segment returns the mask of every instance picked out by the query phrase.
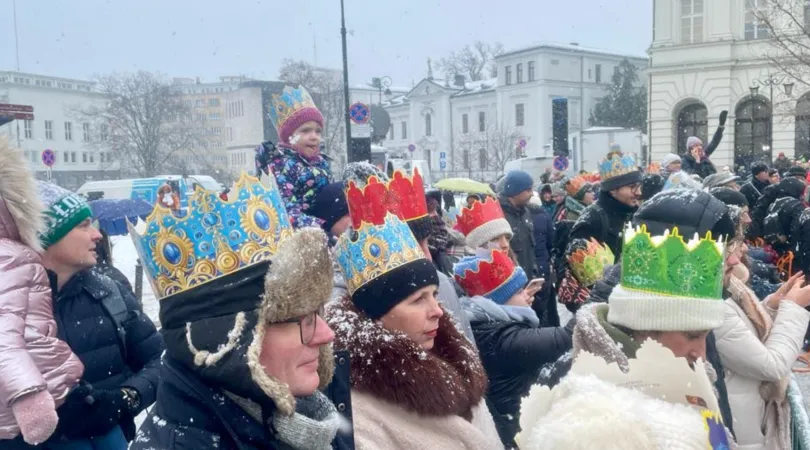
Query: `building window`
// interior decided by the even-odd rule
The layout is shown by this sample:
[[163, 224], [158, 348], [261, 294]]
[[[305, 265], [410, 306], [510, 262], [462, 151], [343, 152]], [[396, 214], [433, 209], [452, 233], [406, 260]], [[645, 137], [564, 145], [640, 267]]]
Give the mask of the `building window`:
[[602, 68], [601, 64], [596, 64], [595, 67], [595, 82], [597, 83], [601, 83], [601, 80]]
[[83, 141], [86, 142], [91, 142], [90, 125], [89, 123], [84, 123], [82, 124], [83, 134]]
[[530, 61], [529, 63], [528, 61], [528, 81], [530, 82], [535, 81], [535, 63], [534, 61]]
[[466, 135], [469, 131], [468, 114], [464, 113], [466, 114], [462, 114], [462, 133]]
[[425, 119], [425, 136], [431, 136], [432, 134], [432, 121], [431, 114], [426, 114]]
[[798, 100], [796, 107], [795, 128], [795, 157], [808, 159], [810, 156], [810, 94], [806, 94]]
[[221, 120], [221, 116], [220, 113], [210, 113], [209, 116], [209, 120]]
[[108, 126], [106, 125], [101, 125], [99, 131], [100, 129], [100, 140], [103, 141], [107, 141], [108, 137]]
[[759, 15], [761, 8], [766, 8], [766, 0], [745, 0], [745, 15], [744, 38], [747, 40], [761, 39], [769, 37], [769, 30], [766, 24], [761, 19]]
[[766, 101], [760, 98], [750, 98], [740, 103], [736, 110], [734, 147], [735, 157], [734, 163], [738, 167], [749, 167], [752, 162], [759, 161], [764, 161], [768, 162], [772, 160], [771, 137], [771, 109]]
[[588, 78], [589, 80], [592, 79], [592, 69], [588, 69]]
[[525, 113], [524, 104], [520, 103], [515, 105], [515, 126], [522, 127], [525, 123]]
[[479, 132], [484, 132], [486, 129], [486, 112], [482, 111], [478, 113]]
[[82, 155], [83, 163], [87, 163], [88, 161], [88, 156], [87, 152], [83, 152]]
[[551, 65], [557, 66], [558, 64], [559, 66], [559, 60], [557, 59], [553, 59], [550, 61]]
[[488, 169], [488, 160], [486, 150], [485, 148], [480, 148], [478, 153], [479, 159], [479, 168], [483, 170]]
[[69, 152], [65, 151], [63, 154], [63, 159], [65, 163], [68, 163], [69, 161]]
[[466, 149], [464, 149], [462, 155], [463, 161], [462, 161], [464, 170], [465, 169], [470, 169], [470, 151]]
[[65, 122], [64, 126], [65, 132], [65, 140], [70, 141], [72, 141], [72, 123], [70, 122]]
[[33, 120], [25, 120], [24, 123], [24, 135], [26, 139], [32, 139], [33, 137]]
[[211, 98], [213, 99], [209, 99], [208, 103], [209, 107], [219, 107], [220, 105], [220, 100], [217, 98]]
[[707, 109], [701, 102], [684, 107], [678, 115], [677, 122], [677, 151], [682, 155], [686, 154], [686, 145], [687, 139], [691, 136], [695, 136], [703, 138], [707, 136], [708, 130], [707, 113]]
[[703, 42], [704, 28], [704, 19], [703, 14], [704, 4], [704, 0], [681, 0], [681, 42], [687, 44]]
[[104, 163], [105, 161], [105, 154], [106, 153], [102, 152], [99, 154], [100, 158], [100, 163]]
[[511, 81], [512, 75], [512, 70], [511, 66], [506, 66], [505, 69], [505, 84], [507, 85], [511, 85], [512, 83], [512, 79]]
[[207, 117], [204, 113], [200, 113], [196, 115], [196, 120], [202, 122], [206, 121], [206, 117]]
[[522, 63], [518, 63], [517, 65], [516, 63], [516, 83], [519, 84], [523, 82], [523, 65]]
[[91, 152], [89, 155], [89, 159], [90, 163], [94, 163], [94, 153]]
[[48, 120], [49, 121], [45, 121], [45, 138], [48, 140], [53, 140], [53, 122]]
[[76, 163], [77, 158], [76, 157], [77, 153], [75, 152], [71, 152], [71, 163]]
[[809, 29], [810, 31], [810, 0], [805, 0], [804, 5], [804, 22], [805, 32], [806, 34]]
[[402, 123], [401, 121], [401, 139], [407, 139], [407, 123], [403, 121]]
[[195, 102], [195, 107], [204, 107], [205, 105], [205, 100], [203, 99], [197, 99]]
[[389, 138], [390, 140], [394, 140], [395, 138], [394, 132], [394, 128], [395, 127], [391, 126], [389, 132]]

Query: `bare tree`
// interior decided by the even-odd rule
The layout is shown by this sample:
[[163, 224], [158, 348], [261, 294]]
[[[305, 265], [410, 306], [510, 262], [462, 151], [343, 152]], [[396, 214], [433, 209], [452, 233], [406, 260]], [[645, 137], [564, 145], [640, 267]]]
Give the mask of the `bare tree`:
[[445, 76], [451, 79], [458, 75], [463, 75], [467, 79], [471, 81], [478, 81], [482, 80], [486, 77], [493, 77], [497, 76], [495, 57], [504, 52], [504, 48], [501, 43], [489, 44], [477, 40], [472, 46], [468, 45], [457, 51], [453, 51], [447, 56], [440, 59], [437, 65], [437, 69], [445, 73]]
[[771, 66], [785, 78], [784, 82], [793, 82], [805, 87], [810, 87], [810, 4], [805, 0], [761, 0], [756, 8], [751, 11], [756, 22], [745, 27], [753, 27], [745, 32], [757, 33], [757, 37], [768, 37], [772, 48], [768, 51], [764, 52], [762, 56], [768, 60]]
[[467, 171], [471, 178], [474, 170], [503, 172], [507, 162], [517, 159], [521, 156], [519, 148], [520, 132], [503, 124], [491, 123], [485, 127], [484, 132], [470, 132], [460, 134], [457, 139], [457, 147], [453, 157], [454, 167]]
[[128, 171], [132, 171], [142, 177], [154, 176], [177, 164], [175, 155], [182, 150], [193, 150], [201, 141], [201, 128], [192, 120], [189, 107], [181, 100], [181, 93], [174, 89], [168, 81], [158, 75], [143, 71], [132, 74], [113, 74], [100, 77], [95, 85], [105, 100], [98, 105], [75, 110], [74, 115], [84, 122], [91, 123], [97, 137], [90, 142], [103, 149], [112, 149], [112, 156]]
[[298, 61], [290, 59], [283, 59], [278, 79], [287, 83], [304, 86], [310, 93], [324, 117], [324, 145], [326, 154], [337, 155], [343, 148], [342, 139], [338, 139], [339, 132], [345, 121], [343, 99], [342, 74], [339, 72], [315, 67], [304, 61]]

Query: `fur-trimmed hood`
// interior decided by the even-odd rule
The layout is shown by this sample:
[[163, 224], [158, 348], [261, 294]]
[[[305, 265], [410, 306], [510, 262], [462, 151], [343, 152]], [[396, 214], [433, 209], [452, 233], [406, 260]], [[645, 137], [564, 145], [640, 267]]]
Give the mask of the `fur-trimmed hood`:
[[385, 329], [379, 321], [372, 321], [355, 307], [348, 297], [328, 304], [327, 319], [336, 336], [335, 344], [337, 348], [349, 350], [351, 355], [351, 384], [353, 389], [392, 403], [405, 410], [424, 416], [443, 417], [453, 415], [471, 419], [473, 407], [479, 404], [487, 388], [487, 379], [481, 363], [471, 344], [459, 333], [446, 311], [439, 321], [438, 333], [432, 351], [425, 351], [402, 333]]
[[37, 234], [44, 231], [44, 221], [42, 215], [43, 207], [37, 194], [36, 184], [26, 163], [21, 150], [10, 148], [6, 139], [0, 139], [0, 237], [17, 241], [41, 253], [41, 244]]

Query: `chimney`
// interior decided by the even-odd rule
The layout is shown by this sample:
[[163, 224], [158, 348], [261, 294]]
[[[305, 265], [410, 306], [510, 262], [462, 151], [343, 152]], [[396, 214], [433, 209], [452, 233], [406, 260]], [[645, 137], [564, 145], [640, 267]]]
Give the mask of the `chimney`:
[[456, 74], [455, 76], [454, 85], [463, 88], [465, 87], [465, 77], [464, 75]]

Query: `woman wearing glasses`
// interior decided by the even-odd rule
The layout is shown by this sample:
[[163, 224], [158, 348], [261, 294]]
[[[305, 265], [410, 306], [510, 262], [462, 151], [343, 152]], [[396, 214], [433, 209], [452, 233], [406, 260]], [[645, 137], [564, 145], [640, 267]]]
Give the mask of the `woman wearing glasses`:
[[358, 189], [350, 182], [347, 197], [352, 218], [352, 228], [341, 235], [334, 251], [337, 262], [346, 279], [349, 295], [328, 304], [327, 320], [336, 333], [335, 348], [348, 350], [350, 357], [351, 407], [355, 441], [357, 449], [486, 450], [503, 449], [491, 415], [483, 399], [487, 384], [487, 378], [474, 347], [456, 328], [453, 321], [437, 300], [438, 279], [436, 269], [426, 257], [407, 225], [386, 211], [386, 205], [374, 203], [374, 192]]
[[339, 417], [336, 407], [318, 389], [329, 384], [333, 371], [332, 341], [335, 335], [322, 317], [323, 307], [332, 292], [332, 270], [325, 233], [318, 229], [306, 227], [284, 241], [270, 261], [253, 265], [161, 300], [161, 322], [167, 349], [163, 362], [157, 400], [131, 448], [135, 450], [159, 449], [329, 449], [338, 429]]

